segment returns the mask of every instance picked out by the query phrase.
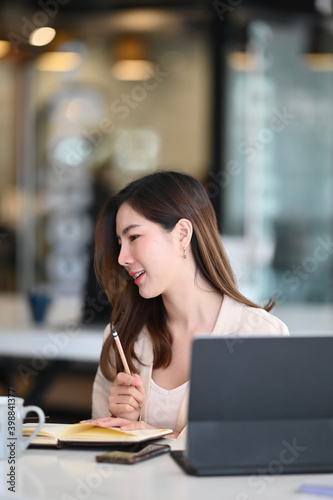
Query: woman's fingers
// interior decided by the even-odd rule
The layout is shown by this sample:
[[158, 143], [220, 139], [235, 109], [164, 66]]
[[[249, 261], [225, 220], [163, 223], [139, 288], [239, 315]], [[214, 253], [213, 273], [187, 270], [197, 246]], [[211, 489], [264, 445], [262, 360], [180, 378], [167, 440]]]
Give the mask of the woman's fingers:
[[140, 375], [129, 375], [123, 372], [119, 372], [116, 377], [114, 381], [114, 385], [128, 385], [136, 387], [142, 386], [142, 382], [139, 376]]
[[120, 386], [114, 386], [109, 389], [109, 397], [111, 396], [116, 398], [117, 397], [125, 396], [127, 397], [131, 397], [135, 399], [140, 400], [142, 403], [143, 397], [143, 393], [133, 386], [127, 386], [129, 385], [124, 386], [122, 385]]
[[132, 377], [135, 378], [137, 381], [137, 385], [135, 386], [138, 391], [144, 396], [144, 389], [140, 376], [137, 374], [136, 374]]
[[138, 420], [144, 400], [144, 389], [139, 375], [132, 376], [122, 372], [117, 374], [114, 384], [109, 390], [108, 403], [108, 409], [113, 416], [123, 416], [132, 420]]
[[133, 421], [122, 417], [118, 417], [113, 420], [114, 424], [113, 425], [121, 428], [121, 430], [137, 430], [150, 429], [154, 429], [154, 427], [150, 426], [150, 425], [143, 421]]
[[113, 415], [114, 414], [116, 413], [118, 414], [126, 412], [131, 412], [131, 411], [140, 409], [141, 405], [136, 399], [130, 396], [129, 397], [125, 396], [118, 396], [114, 398], [114, 397], [110, 396], [108, 399], [108, 403], [109, 409]]
[[96, 425], [104, 427], [110, 427], [115, 426], [113, 422], [114, 422], [115, 418], [111, 417], [100, 417], [102, 418], [93, 419], [89, 419], [80, 421], [80, 423], [84, 423], [89, 424]]
[[134, 409], [136, 409], [143, 405], [144, 395], [132, 387], [123, 387], [125, 388], [112, 387], [109, 391], [108, 401], [109, 405], [125, 404]]
[[144, 421], [138, 421], [134, 422], [128, 419], [120, 417], [103, 417], [96, 419], [83, 420], [79, 423], [87, 423], [104, 427], [119, 427], [123, 430], [130, 430], [151, 429], [155, 429]]

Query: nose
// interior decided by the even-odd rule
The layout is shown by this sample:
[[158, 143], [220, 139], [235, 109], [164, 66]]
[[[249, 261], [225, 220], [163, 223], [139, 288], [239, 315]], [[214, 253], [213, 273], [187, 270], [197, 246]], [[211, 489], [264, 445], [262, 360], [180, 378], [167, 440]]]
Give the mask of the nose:
[[130, 264], [133, 260], [133, 259], [126, 244], [122, 244], [120, 248], [119, 254], [118, 257], [118, 262], [121, 266], [125, 266], [125, 267]]

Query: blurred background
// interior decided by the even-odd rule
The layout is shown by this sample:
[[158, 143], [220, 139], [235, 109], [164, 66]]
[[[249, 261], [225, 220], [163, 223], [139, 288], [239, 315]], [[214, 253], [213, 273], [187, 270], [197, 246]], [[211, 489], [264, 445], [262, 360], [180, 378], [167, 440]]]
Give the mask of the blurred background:
[[277, 298], [274, 313], [287, 323], [292, 334], [332, 332], [333, 268], [333, 148], [333, 0], [274, 0], [150, 1], [78, 0], [1, 0], [0, 18], [0, 392], [5, 395], [11, 386], [30, 403], [41, 404], [54, 420], [84, 418], [90, 415], [91, 384], [96, 370], [104, 327], [111, 311], [103, 291], [96, 285], [92, 265], [94, 224], [104, 201], [134, 178], [164, 167], [190, 173], [203, 183], [216, 210], [222, 238], [234, 268], [240, 289], [252, 300], [264, 305], [271, 296]]

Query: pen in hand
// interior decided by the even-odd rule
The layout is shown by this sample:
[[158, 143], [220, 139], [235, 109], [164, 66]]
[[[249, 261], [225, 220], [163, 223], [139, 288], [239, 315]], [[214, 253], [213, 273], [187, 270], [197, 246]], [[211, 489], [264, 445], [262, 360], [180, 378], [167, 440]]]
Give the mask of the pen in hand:
[[120, 356], [122, 360], [123, 365], [126, 373], [129, 375], [131, 375], [127, 361], [121, 344], [117, 331], [114, 329], [112, 329], [112, 333]]

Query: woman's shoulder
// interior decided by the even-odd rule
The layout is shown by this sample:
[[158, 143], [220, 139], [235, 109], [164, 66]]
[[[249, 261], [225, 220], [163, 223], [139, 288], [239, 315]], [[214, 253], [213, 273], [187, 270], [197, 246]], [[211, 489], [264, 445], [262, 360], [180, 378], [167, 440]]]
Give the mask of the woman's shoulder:
[[224, 298], [226, 308], [225, 312], [228, 312], [232, 318], [233, 323], [232, 327], [233, 331], [229, 333], [252, 334], [267, 334], [288, 335], [289, 333], [288, 327], [277, 317], [264, 309], [253, 307], [237, 301], [229, 297]]

